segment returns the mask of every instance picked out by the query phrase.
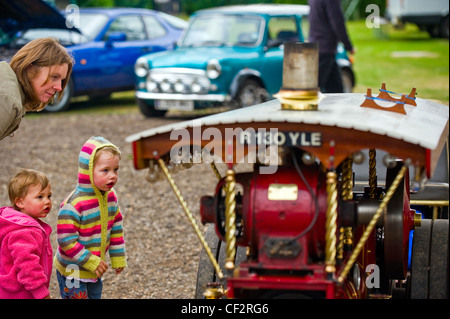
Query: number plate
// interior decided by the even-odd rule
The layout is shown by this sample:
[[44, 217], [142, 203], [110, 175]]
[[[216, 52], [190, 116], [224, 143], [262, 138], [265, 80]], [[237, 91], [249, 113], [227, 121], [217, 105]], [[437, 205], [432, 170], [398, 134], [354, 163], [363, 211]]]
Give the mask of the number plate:
[[155, 100], [155, 109], [160, 110], [173, 110], [190, 111], [194, 110], [194, 102], [189, 100]]

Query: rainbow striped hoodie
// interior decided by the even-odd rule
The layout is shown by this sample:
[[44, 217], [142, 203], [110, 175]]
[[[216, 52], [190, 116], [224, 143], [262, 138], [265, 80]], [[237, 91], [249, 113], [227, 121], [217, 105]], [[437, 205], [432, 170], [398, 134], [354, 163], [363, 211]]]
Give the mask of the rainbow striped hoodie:
[[122, 217], [114, 189], [104, 193], [95, 187], [93, 180], [93, 163], [96, 152], [101, 148], [108, 145], [117, 147], [102, 137], [91, 137], [83, 146], [79, 155], [78, 183], [75, 189], [62, 203], [58, 215], [57, 232], [58, 248], [54, 258], [54, 266], [63, 276], [84, 279], [96, 278], [95, 271], [101, 260], [105, 260], [105, 254], [109, 251], [112, 268], [126, 267], [125, 246], [123, 232]]

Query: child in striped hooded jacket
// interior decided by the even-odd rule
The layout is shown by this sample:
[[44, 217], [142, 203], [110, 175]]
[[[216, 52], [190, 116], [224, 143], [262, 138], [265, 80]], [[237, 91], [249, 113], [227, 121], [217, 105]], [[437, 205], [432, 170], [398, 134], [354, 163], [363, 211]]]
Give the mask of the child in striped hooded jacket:
[[78, 182], [76, 188], [62, 203], [58, 215], [57, 233], [58, 247], [54, 260], [60, 291], [62, 298], [81, 298], [100, 299], [102, 290], [102, 276], [108, 267], [105, 261], [105, 256], [108, 251], [112, 267], [118, 275], [126, 266], [125, 247], [123, 231], [122, 218], [116, 194], [113, 188], [118, 178], [119, 162], [121, 157], [119, 149], [103, 137], [91, 137], [83, 146], [79, 155]]

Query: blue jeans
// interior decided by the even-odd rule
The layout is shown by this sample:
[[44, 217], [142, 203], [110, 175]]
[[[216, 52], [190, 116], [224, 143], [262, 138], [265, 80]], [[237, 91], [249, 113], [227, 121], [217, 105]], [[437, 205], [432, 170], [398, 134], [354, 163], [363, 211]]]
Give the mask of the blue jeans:
[[103, 284], [101, 279], [99, 279], [95, 282], [83, 282], [76, 279], [68, 279], [64, 276], [58, 271], [56, 271], [61, 297], [63, 299], [100, 299], [101, 297]]

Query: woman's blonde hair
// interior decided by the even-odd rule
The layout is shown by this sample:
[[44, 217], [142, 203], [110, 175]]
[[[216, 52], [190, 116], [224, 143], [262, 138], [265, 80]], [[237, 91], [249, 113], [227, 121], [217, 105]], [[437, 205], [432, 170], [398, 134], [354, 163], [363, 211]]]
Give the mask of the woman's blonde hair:
[[49, 181], [46, 175], [40, 171], [29, 169], [21, 169], [14, 177], [10, 179], [8, 186], [8, 193], [11, 204], [14, 208], [14, 209], [18, 210], [18, 208], [15, 203], [16, 203], [16, 199], [20, 199], [25, 197], [27, 193], [30, 186], [39, 185], [41, 186], [41, 190], [43, 190], [49, 185]]
[[58, 96], [61, 97], [68, 82], [71, 74], [74, 61], [72, 57], [64, 47], [54, 38], [40, 38], [29, 42], [16, 53], [11, 60], [10, 65], [16, 75], [25, 95], [24, 107], [29, 111], [40, 111], [48, 104], [54, 101], [54, 97], [45, 103], [40, 101], [39, 98], [32, 85], [32, 81], [38, 74], [40, 67], [48, 67], [56, 65], [68, 64], [68, 71], [66, 77], [62, 83], [62, 90]]

